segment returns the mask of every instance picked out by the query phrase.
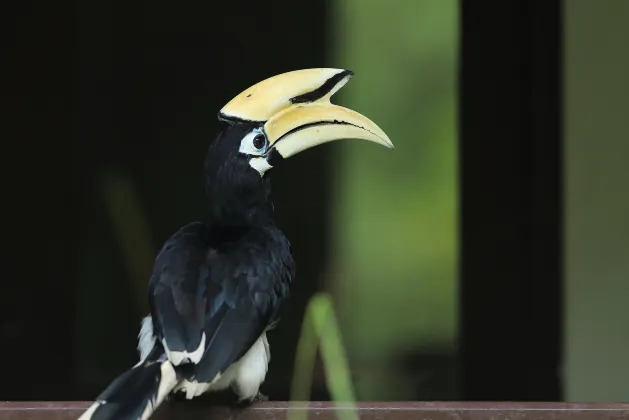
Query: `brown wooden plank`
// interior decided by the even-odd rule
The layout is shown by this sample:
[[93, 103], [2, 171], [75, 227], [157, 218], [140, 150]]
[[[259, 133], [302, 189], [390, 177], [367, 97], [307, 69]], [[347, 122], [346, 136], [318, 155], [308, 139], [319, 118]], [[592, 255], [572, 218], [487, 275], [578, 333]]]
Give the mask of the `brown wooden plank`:
[[[629, 403], [547, 403], [477, 402], [369, 402], [357, 404], [361, 419], [376, 420], [418, 419], [425, 420], [547, 420], [629, 420]], [[292, 409], [287, 402], [271, 402], [259, 403], [247, 409], [232, 409], [225, 407], [211, 407], [201, 402], [190, 401], [174, 403], [164, 406], [153, 420], [197, 420], [206, 418], [216, 420], [226, 419], [233, 420], [284, 420], [289, 410], [297, 410], [309, 409], [309, 418], [320, 420], [336, 419], [336, 411], [350, 409], [346, 407], [337, 408], [330, 402], [302, 403]], [[0, 420], [75, 420], [90, 404], [83, 402], [0, 402]]]

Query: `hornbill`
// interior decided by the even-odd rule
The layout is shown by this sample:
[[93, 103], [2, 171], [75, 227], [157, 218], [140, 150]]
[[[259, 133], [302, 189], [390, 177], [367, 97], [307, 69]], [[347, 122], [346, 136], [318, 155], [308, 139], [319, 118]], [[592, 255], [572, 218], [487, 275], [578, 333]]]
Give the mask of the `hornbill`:
[[296, 153], [329, 141], [350, 138], [368, 140], [389, 147], [393, 146], [387, 135], [370, 119], [354, 111], [331, 103], [330, 98], [354, 75], [351, 71], [328, 68], [315, 68], [288, 72], [264, 80], [243, 91], [224, 106], [218, 114], [222, 129], [210, 146], [205, 159], [205, 189], [207, 208], [204, 221], [187, 224], [167, 240], [157, 254], [149, 284], [150, 314], [142, 320], [138, 346], [140, 362], [116, 378], [78, 420], [127, 420], [147, 419], [170, 394], [182, 392], [188, 400], [207, 392], [222, 391], [232, 392], [241, 404], [253, 402], [266, 375], [271, 355], [266, 333], [278, 320], [280, 307], [288, 297], [295, 270], [288, 240], [274, 224], [268, 171]]

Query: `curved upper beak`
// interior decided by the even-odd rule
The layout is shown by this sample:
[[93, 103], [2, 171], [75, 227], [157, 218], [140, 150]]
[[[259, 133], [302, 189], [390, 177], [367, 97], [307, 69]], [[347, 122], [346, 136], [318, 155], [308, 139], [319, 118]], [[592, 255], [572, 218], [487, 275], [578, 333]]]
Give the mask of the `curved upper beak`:
[[283, 159], [307, 149], [331, 141], [343, 139], [359, 139], [371, 141], [392, 148], [393, 144], [385, 133], [373, 121], [357, 112], [330, 103], [331, 96], [347, 83], [353, 75], [351, 71], [326, 68], [319, 68], [294, 71], [278, 75], [262, 81], [242, 92], [223, 107], [219, 113], [219, 119], [232, 123], [239, 121], [260, 123], [269, 142], [268, 159], [278, 157], [277, 152]]

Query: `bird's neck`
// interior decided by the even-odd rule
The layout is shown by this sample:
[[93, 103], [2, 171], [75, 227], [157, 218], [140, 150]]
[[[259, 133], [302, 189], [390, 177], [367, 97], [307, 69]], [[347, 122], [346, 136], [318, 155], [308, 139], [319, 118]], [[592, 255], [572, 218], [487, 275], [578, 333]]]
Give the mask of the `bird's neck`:
[[259, 184], [254, 187], [244, 184], [236, 185], [216, 183], [206, 183], [207, 218], [210, 225], [218, 227], [252, 227], [273, 225], [273, 206], [270, 195], [270, 187], [267, 182], [262, 182], [262, 189]]

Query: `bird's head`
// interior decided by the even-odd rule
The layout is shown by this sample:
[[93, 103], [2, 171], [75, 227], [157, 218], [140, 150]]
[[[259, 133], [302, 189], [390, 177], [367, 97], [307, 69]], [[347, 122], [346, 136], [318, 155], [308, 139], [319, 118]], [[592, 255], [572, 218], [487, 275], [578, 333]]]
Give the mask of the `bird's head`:
[[302, 151], [327, 142], [343, 139], [360, 139], [374, 142], [392, 148], [392, 144], [388, 137], [373, 121], [355, 111], [330, 103], [331, 96], [347, 83], [353, 75], [351, 71], [328, 68], [315, 68], [288, 72], [264, 80], [248, 88], [232, 99], [219, 111], [218, 118], [225, 126], [211, 146], [206, 159], [206, 188], [214, 220], [226, 223], [255, 223], [255, 219], [268, 219], [271, 207], [267, 179], [268, 172], [284, 160]]

